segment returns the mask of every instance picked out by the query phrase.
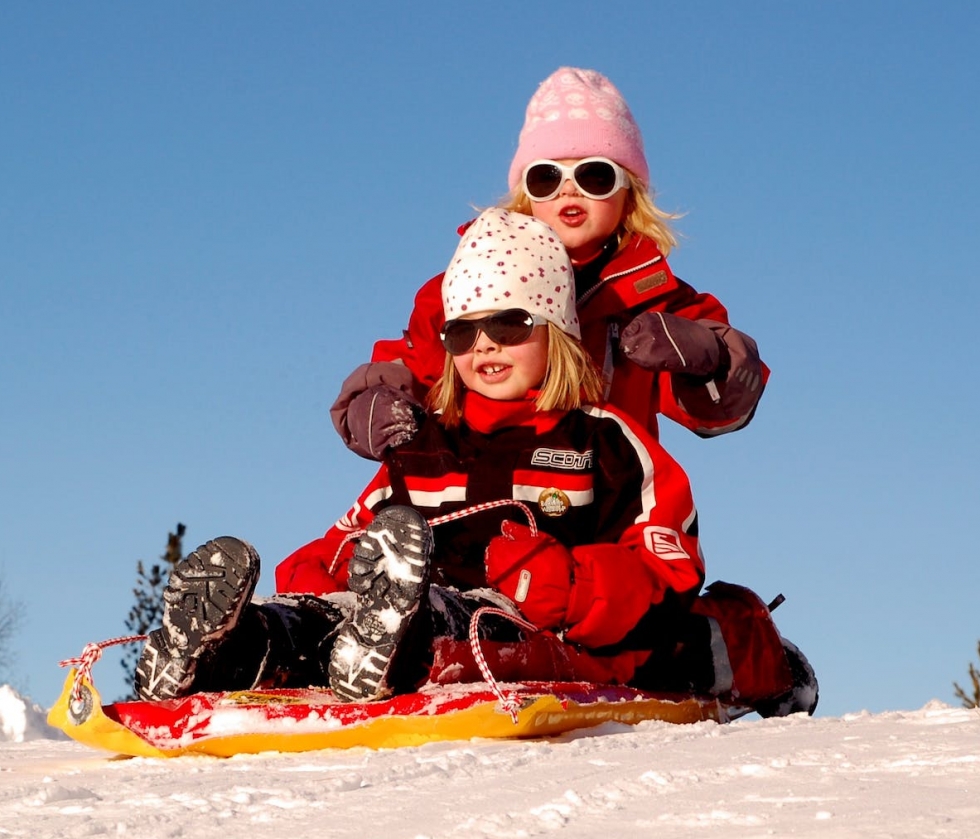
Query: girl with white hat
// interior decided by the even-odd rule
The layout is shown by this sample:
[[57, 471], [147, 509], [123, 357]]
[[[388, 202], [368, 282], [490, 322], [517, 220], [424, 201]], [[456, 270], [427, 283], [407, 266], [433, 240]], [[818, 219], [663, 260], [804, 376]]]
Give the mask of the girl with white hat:
[[[443, 368], [429, 396], [430, 410], [413, 439], [387, 453], [383, 466], [349, 512], [326, 535], [289, 556], [277, 569], [278, 591], [322, 594], [349, 589], [358, 595], [354, 611], [334, 643], [329, 668], [331, 687], [346, 699], [363, 700], [414, 687], [464, 663], [445, 653], [446, 642], [466, 640], [470, 615], [481, 605], [493, 605], [561, 637], [544, 667], [539, 661], [498, 678], [585, 678], [681, 692], [713, 693], [761, 703], [795, 688], [781, 639], [764, 605], [748, 590], [728, 586], [723, 597], [699, 597], [704, 578], [695, 507], [685, 472], [641, 426], [601, 400], [602, 378], [581, 343], [571, 260], [554, 230], [533, 217], [491, 208], [466, 230], [441, 283]], [[499, 619], [487, 629], [491, 639], [517, 641], [512, 627]], [[729, 638], [753, 640], [751, 649], [727, 645]], [[812, 698], [787, 708], [813, 711], [815, 679]], [[525, 524], [514, 502], [522, 503], [533, 519]], [[349, 534], [365, 530], [355, 548]]]
[[138, 664], [135, 689], [143, 699], [167, 699], [201, 691], [329, 685], [340, 699], [361, 702], [415, 690], [424, 684], [480, 680], [468, 640], [478, 609], [493, 610], [477, 627], [496, 679], [613, 682], [662, 691], [716, 695], [772, 715], [815, 709], [817, 680], [802, 653], [781, 638], [764, 603], [744, 587], [715, 583], [702, 593], [704, 574], [696, 510], [685, 472], [639, 424], [600, 400], [602, 380], [581, 343], [571, 260], [553, 229], [533, 217], [497, 209], [485, 211], [465, 233], [441, 283], [443, 366], [415, 438], [389, 451], [383, 466], [346, 515], [322, 537], [295, 552], [276, 568], [277, 595], [253, 600], [260, 560], [253, 547], [229, 536], [208, 542], [176, 564], [164, 595], [163, 627], [151, 632]]

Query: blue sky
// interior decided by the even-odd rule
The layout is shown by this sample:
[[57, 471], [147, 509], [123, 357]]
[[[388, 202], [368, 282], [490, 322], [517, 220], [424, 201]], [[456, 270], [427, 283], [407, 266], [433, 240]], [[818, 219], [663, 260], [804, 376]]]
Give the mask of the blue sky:
[[[527, 100], [541, 80], [563, 64], [600, 69], [618, 84], [641, 126], [660, 206], [684, 213], [674, 272], [725, 302], [736, 325], [754, 336], [774, 373], [755, 421], [743, 432], [709, 441], [665, 426], [662, 441], [689, 472], [698, 502], [709, 577], [747, 584], [767, 598], [785, 593], [777, 624], [808, 654], [822, 682], [821, 714], [917, 708], [933, 697], [950, 702], [976, 653], [980, 573], [974, 535], [978, 490], [976, 346], [980, 172], [980, 7], [968, 2], [713, 2], [406, 4], [382, 1], [343, 8], [316, 2], [4, 4], [0, 10], [0, 570], [8, 596], [26, 607], [8, 680], [46, 706], [65, 677], [56, 663], [91, 642], [123, 634], [138, 559], [156, 561], [177, 521], [187, 524], [186, 549], [225, 532], [253, 541], [266, 563], [259, 593], [271, 593], [273, 565], [343, 514], [375, 469], [342, 448], [327, 415], [343, 376], [368, 357], [374, 339], [399, 335], [421, 282], [444, 268], [456, 245], [456, 226], [501, 197]], [[94, 675], [108, 698], [123, 692], [121, 669], [109, 654]]]

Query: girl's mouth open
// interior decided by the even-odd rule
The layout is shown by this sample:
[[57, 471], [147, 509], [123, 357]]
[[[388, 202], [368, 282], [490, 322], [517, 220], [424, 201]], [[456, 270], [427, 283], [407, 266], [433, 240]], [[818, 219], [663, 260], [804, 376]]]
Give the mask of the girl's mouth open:
[[587, 218], [587, 214], [581, 207], [574, 205], [570, 205], [561, 209], [558, 216], [564, 224], [574, 227], [579, 225], [585, 222]]
[[488, 363], [479, 366], [476, 371], [483, 381], [490, 383], [500, 382], [507, 378], [512, 366], [499, 363]]

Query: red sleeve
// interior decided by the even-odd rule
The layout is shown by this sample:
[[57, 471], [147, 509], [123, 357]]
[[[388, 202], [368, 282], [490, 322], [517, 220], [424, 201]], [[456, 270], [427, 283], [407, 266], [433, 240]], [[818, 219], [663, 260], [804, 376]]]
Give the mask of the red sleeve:
[[609, 510], [638, 509], [638, 514], [625, 528], [615, 544], [608, 543], [579, 546], [572, 549], [575, 565], [575, 580], [569, 610], [568, 640], [594, 648], [619, 642], [651, 608], [663, 602], [666, 592], [671, 589], [688, 602], [696, 596], [704, 580], [704, 565], [697, 533], [697, 516], [688, 478], [677, 462], [641, 427], [619, 411], [605, 406], [588, 408], [590, 413], [607, 417], [624, 435], [635, 458], [631, 468], [641, 473], [641, 500], [638, 508], [634, 499], [615, 497], [636, 481], [619, 481], [616, 485], [602, 487], [600, 491], [612, 494], [599, 508]]
[[339, 520], [321, 537], [299, 548], [281, 562], [276, 569], [276, 592], [282, 594], [306, 593], [320, 595], [347, 590], [347, 568], [354, 545], [353, 535], [366, 528], [373, 518], [378, 505], [390, 496], [390, 486], [386, 466], [382, 467], [345, 516]]
[[441, 274], [427, 281], [417, 293], [408, 328], [400, 339], [376, 341], [371, 361], [400, 361], [406, 365], [422, 388], [416, 395], [422, 398], [442, 375], [445, 361], [445, 351], [440, 341], [439, 334], [444, 322], [441, 288], [443, 275]]

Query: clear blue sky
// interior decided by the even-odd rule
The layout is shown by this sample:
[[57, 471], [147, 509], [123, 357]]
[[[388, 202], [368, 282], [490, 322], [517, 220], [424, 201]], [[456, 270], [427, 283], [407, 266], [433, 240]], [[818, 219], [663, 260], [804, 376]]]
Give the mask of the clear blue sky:
[[[345, 374], [368, 357], [374, 339], [399, 335], [418, 285], [445, 266], [456, 244], [456, 226], [500, 197], [527, 101], [539, 81], [563, 64], [600, 69], [624, 92], [641, 127], [661, 206], [685, 213], [671, 266], [682, 278], [724, 300], [735, 324], [755, 337], [774, 373], [756, 419], [744, 432], [709, 441], [666, 427], [662, 440], [689, 471], [699, 505], [710, 578], [745, 583], [767, 597], [786, 594], [777, 623], [809, 655], [822, 682], [822, 714], [916, 708], [935, 696], [949, 702], [976, 654], [980, 573], [974, 533], [978, 508], [977, 248], [980, 225], [980, 7], [971, 2], [705, 2], [422, 4], [40, 2], [0, 6], [0, 577], [26, 611], [9, 680], [47, 706], [65, 677], [56, 663], [92, 641], [123, 634], [138, 559], [157, 561], [176, 522], [187, 524], [186, 549], [225, 532], [253, 541], [266, 562], [260, 593], [271, 593], [273, 565], [343, 514], [374, 469], [345, 450], [329, 425], [328, 408]], [[123, 691], [119, 663], [108, 654], [94, 675], [109, 699]]]

